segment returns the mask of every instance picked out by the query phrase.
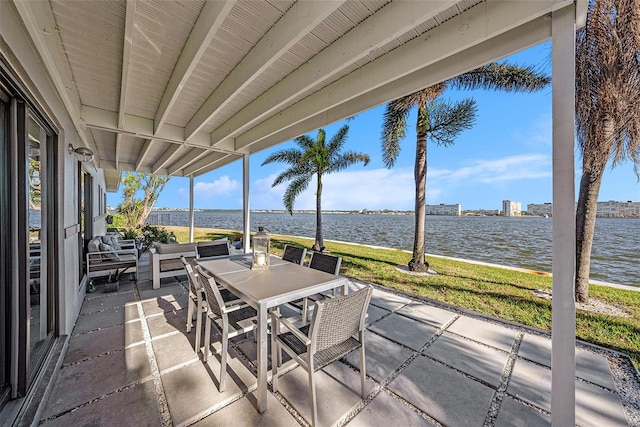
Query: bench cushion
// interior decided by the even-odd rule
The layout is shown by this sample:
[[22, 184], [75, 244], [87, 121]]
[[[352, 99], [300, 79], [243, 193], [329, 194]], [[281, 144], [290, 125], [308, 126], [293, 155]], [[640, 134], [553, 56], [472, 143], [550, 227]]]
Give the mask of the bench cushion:
[[119, 261], [120, 257], [116, 252], [115, 248], [105, 243], [100, 242], [99, 247], [101, 252], [107, 252], [102, 255], [104, 259], [108, 260]]
[[158, 254], [166, 254], [188, 252], [195, 252], [196, 243], [188, 243], [168, 244], [164, 244], [155, 242], [154, 245]]

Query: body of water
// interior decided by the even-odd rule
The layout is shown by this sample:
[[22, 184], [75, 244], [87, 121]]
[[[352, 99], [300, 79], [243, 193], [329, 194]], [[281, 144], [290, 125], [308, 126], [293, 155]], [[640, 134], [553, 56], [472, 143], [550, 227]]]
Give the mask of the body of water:
[[[427, 253], [487, 262], [548, 272], [552, 271], [552, 218], [530, 217], [507, 217], [427, 216], [425, 249]], [[640, 219], [597, 218], [592, 254], [591, 279], [640, 287], [640, 264], [637, 259], [640, 246]], [[323, 214], [323, 237], [327, 239], [374, 245], [407, 250], [413, 250], [414, 215]], [[315, 238], [315, 213], [304, 213], [291, 215], [283, 213], [251, 213], [251, 231], [257, 231], [258, 226], [264, 226], [273, 233]], [[208, 211], [195, 213], [195, 227], [242, 230], [242, 213], [238, 211]], [[162, 212], [151, 214], [161, 219], [161, 225], [189, 226], [189, 212]]]

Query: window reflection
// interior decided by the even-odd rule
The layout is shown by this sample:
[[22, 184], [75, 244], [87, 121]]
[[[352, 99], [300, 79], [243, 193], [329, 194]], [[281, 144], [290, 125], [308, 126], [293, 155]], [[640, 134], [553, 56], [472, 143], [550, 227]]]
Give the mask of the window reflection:
[[28, 125], [27, 177], [28, 217], [29, 255], [28, 259], [29, 273], [28, 287], [29, 325], [29, 337], [30, 353], [33, 358], [38, 351], [38, 347], [47, 337], [51, 329], [49, 324], [47, 312], [46, 255], [47, 244], [45, 236], [46, 218], [46, 201], [47, 193], [46, 180], [42, 178], [46, 175], [46, 150], [47, 134], [33, 119], [29, 118]]

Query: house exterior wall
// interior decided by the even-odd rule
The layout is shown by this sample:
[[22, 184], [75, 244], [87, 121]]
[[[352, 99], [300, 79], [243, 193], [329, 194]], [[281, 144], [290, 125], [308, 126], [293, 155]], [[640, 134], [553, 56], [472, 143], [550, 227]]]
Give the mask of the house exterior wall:
[[[78, 314], [84, 295], [84, 286], [79, 286], [80, 279], [78, 275], [79, 250], [77, 242], [77, 234], [68, 235], [65, 231], [79, 223], [78, 213], [77, 178], [79, 164], [72, 154], [68, 154], [67, 147], [70, 143], [75, 147], [82, 146], [81, 140], [48, 75], [35, 51], [29, 42], [29, 38], [12, 4], [7, 2], [0, 2], [0, 34], [2, 38], [0, 53], [4, 61], [9, 65], [20, 82], [38, 104], [42, 111], [54, 124], [58, 135], [57, 156], [59, 165], [56, 192], [60, 229], [56, 231], [59, 237], [59, 247], [55, 248], [61, 256], [58, 271], [60, 301], [59, 312], [60, 335], [70, 334]], [[94, 212], [97, 212], [97, 186], [105, 187], [103, 175], [92, 165], [84, 165], [93, 177], [94, 197], [92, 201]], [[95, 231], [104, 230], [106, 225], [96, 222]]]

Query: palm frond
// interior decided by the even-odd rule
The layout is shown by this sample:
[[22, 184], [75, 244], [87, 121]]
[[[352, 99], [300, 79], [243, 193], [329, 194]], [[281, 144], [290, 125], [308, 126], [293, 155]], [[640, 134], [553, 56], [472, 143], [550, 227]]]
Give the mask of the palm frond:
[[383, 162], [387, 168], [393, 167], [400, 151], [400, 146], [399, 142], [406, 134], [407, 120], [410, 110], [402, 99], [388, 103], [385, 110], [382, 133], [381, 137], [382, 143]]
[[338, 131], [329, 141], [327, 145], [327, 149], [328, 157], [330, 158], [340, 151], [344, 145], [347, 139], [347, 135], [349, 130], [349, 126], [344, 124]]
[[445, 83], [455, 88], [465, 90], [479, 89], [498, 90], [509, 92], [533, 92], [542, 89], [551, 83], [551, 77], [546, 75], [535, 67], [531, 66], [523, 67], [505, 62], [503, 63], [491, 63], [478, 68], [450, 79]]
[[308, 188], [310, 182], [313, 175], [303, 175], [293, 180], [289, 185], [283, 196], [283, 202], [284, 206], [288, 213], [292, 214], [295, 199], [303, 192]]
[[330, 167], [323, 172], [326, 173], [331, 173], [340, 171], [345, 169], [357, 163], [362, 162], [365, 167], [370, 161], [370, 156], [366, 154], [349, 151], [342, 154], [334, 159]]
[[273, 153], [264, 160], [261, 165], [264, 166], [264, 165], [276, 162], [280, 162], [292, 165], [298, 164], [304, 152], [296, 148], [291, 148], [277, 151]]
[[439, 99], [430, 101], [427, 105], [426, 109], [427, 113], [426, 121], [429, 129], [428, 133], [431, 139], [439, 145], [450, 146], [455, 142], [455, 138], [463, 131], [470, 128], [474, 125], [477, 108], [475, 99], [467, 98], [452, 105]]

